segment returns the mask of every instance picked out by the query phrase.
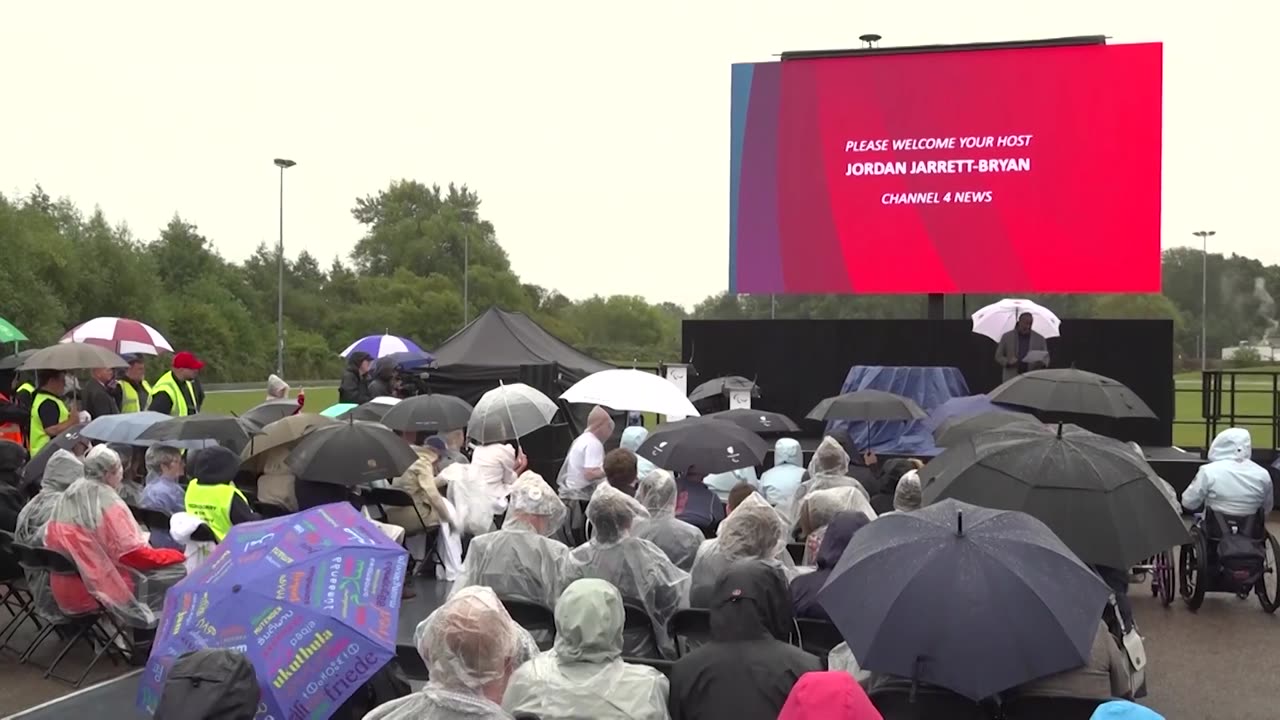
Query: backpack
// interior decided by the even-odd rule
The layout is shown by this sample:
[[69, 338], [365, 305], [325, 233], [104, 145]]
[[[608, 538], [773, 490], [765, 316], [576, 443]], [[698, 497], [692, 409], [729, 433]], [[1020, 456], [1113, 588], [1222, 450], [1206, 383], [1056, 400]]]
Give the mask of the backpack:
[[1223, 577], [1235, 588], [1246, 592], [1254, 587], [1262, 575], [1265, 567], [1265, 552], [1254, 536], [1254, 518], [1250, 517], [1239, 523], [1232, 523], [1216, 513], [1214, 517], [1217, 523], [1220, 536], [1217, 547], [1218, 560]]
[[169, 671], [154, 716], [155, 720], [252, 720], [257, 712], [260, 700], [260, 688], [252, 665], [243, 654], [229, 650], [207, 649], [181, 655]]

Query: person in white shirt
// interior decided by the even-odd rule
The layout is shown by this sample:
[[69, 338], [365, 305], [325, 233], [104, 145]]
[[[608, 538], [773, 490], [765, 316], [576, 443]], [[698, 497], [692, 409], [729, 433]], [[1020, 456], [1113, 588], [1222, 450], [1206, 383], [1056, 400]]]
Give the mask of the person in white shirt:
[[468, 468], [469, 480], [473, 487], [482, 491], [492, 504], [491, 515], [503, 515], [507, 508], [507, 499], [518, 476], [527, 469], [528, 461], [522, 450], [518, 451], [510, 445], [503, 443], [495, 443], [475, 448], [471, 462]]
[[562, 497], [583, 500], [589, 500], [597, 484], [606, 477], [603, 466], [605, 453], [603, 442], [610, 437], [614, 428], [614, 422], [606, 410], [596, 405], [590, 412], [586, 430], [571, 444], [558, 478], [558, 484]]
[[1182, 495], [1182, 505], [1191, 511], [1206, 507], [1221, 515], [1249, 517], [1260, 509], [1269, 514], [1273, 507], [1273, 485], [1268, 471], [1251, 460], [1251, 437], [1248, 431], [1240, 428], [1230, 428], [1220, 433], [1214, 440], [1208, 452], [1208, 463], [1200, 468], [1192, 483]]

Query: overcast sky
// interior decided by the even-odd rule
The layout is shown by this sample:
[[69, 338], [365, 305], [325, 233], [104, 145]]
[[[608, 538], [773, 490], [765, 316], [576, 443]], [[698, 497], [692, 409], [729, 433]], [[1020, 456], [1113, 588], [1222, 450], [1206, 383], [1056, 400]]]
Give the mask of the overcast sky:
[[856, 46], [859, 33], [879, 32], [887, 44], [953, 43], [1106, 33], [1116, 42], [1164, 41], [1164, 246], [1194, 243], [1193, 230], [1215, 229], [1214, 247], [1280, 263], [1280, 233], [1276, 225], [1280, 126], [1272, 33], [1280, 14], [1275, 3], [1250, 0], [1203, 2], [1092, 0], [1058, 3], [1015, 0], [814, 1], [680, 0], [547, 2], [476, 0], [442, 2], [58, 2], [6, 3], [0, 57], [5, 70], [0, 115], [0, 193], [25, 192], [39, 181], [51, 195], [70, 197], [88, 212], [95, 204], [147, 240], [178, 210], [232, 260], [244, 259], [260, 241], [276, 242], [278, 177], [272, 159], [281, 155], [299, 162], [286, 176], [286, 253], [305, 248], [327, 264], [336, 255], [346, 257], [361, 231], [348, 213], [356, 197], [375, 192], [396, 177], [474, 187], [522, 279], [578, 297], [625, 293], [690, 304], [727, 287], [730, 64], [764, 60], [781, 51]]

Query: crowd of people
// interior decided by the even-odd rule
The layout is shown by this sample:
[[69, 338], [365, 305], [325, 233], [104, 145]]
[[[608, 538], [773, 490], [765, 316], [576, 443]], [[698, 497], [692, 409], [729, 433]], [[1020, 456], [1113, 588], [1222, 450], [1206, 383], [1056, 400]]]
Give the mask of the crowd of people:
[[[920, 461], [861, 455], [857, 464], [837, 439], [825, 436], [807, 464], [794, 438], [776, 440], [773, 466], [761, 472], [704, 475], [692, 470], [673, 474], [635, 456], [647, 433], [642, 426], [626, 427], [617, 448], [605, 451], [616, 430], [609, 412], [594, 407], [583, 432], [570, 446], [554, 488], [529, 467], [518, 441], [466, 447], [463, 432], [403, 435], [418, 457], [408, 470], [385, 484], [407, 492], [415, 503], [377, 518], [420, 559], [430, 550], [411, 541], [438, 525], [466, 539], [449, 599], [417, 627], [416, 642], [431, 675], [426, 689], [372, 709], [367, 718], [505, 717], [527, 712], [542, 718], [877, 718], [866, 692], [895, 679], [864, 671], [845, 643], [821, 659], [790, 643], [795, 618], [830, 619], [817, 596], [851, 541], [879, 517], [921, 508]], [[218, 541], [235, 525], [257, 520], [263, 503], [291, 512], [333, 502], [361, 502], [345, 488], [293, 476], [278, 449], [246, 461], [240, 454], [217, 446], [189, 454], [160, 444], [142, 450], [81, 441], [50, 454], [38, 486], [20, 481], [20, 466], [72, 420], [63, 403], [65, 376], [44, 373], [30, 398], [30, 451], [13, 442], [0, 442], [0, 527], [18, 543], [65, 554], [79, 569], [79, 577], [27, 573], [38, 616], [55, 622], [101, 604], [128, 633], [125, 648], [143, 648], [163, 608], [164, 592], [201, 560], [191, 531], [204, 525]], [[1229, 431], [1220, 436], [1182, 503], [1228, 513], [1271, 508], [1271, 486], [1266, 471], [1241, 461], [1249, 453], [1247, 432]], [[201, 406], [194, 355], [178, 353], [171, 371], [151, 385], [126, 373], [118, 379], [95, 373], [82, 395], [84, 407], [116, 412], [146, 408], [186, 414]], [[1128, 667], [1111, 632], [1102, 622], [1086, 665], [1007, 692], [1109, 700], [1134, 694]], [[391, 388], [392, 377], [370, 376], [372, 360], [355, 354], [343, 380], [344, 398], [355, 402]], [[670, 621], [680, 609], [707, 608], [711, 632], [698, 644], [669, 635]], [[503, 600], [542, 604], [554, 615], [555, 632], [525, 630], [512, 621]], [[134, 507], [171, 515], [170, 527], [139, 527]], [[286, 398], [288, 386], [274, 376], [268, 384], [268, 398]], [[669, 677], [642, 662], [674, 660]], [[1139, 713], [1139, 706], [1107, 704], [1098, 711]], [[1127, 625], [1133, 625], [1120, 588], [1113, 584]], [[257, 493], [252, 502], [243, 489], [246, 474]], [[648, 624], [628, 623], [628, 615], [644, 614]]]

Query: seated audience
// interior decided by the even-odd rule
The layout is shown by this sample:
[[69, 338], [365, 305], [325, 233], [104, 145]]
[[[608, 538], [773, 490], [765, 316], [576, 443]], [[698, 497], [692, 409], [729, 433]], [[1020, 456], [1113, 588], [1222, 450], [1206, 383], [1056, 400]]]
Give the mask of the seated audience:
[[203, 449], [197, 452], [193, 463], [192, 474], [185, 493], [185, 511], [202, 519], [220, 543], [233, 525], [260, 520], [259, 516], [253, 511], [247, 499], [233, 483], [241, 463], [240, 455], [226, 448], [217, 446]]
[[862, 669], [853, 655], [851, 650], [846, 642], [841, 642], [828, 653], [828, 669], [835, 671], [839, 671], [847, 673], [864, 689], [869, 687], [873, 674], [869, 671]]
[[464, 450], [466, 439], [464, 429], [458, 429], [440, 435], [443, 439], [445, 446], [445, 454], [440, 469], [442, 470], [450, 464], [460, 464], [465, 465], [471, 462]]
[[[181, 452], [177, 448], [161, 445], [153, 445], [146, 450], [145, 459], [147, 475], [139, 506], [143, 508], [162, 512], [171, 516], [185, 511], [185, 494], [178, 482], [185, 470], [185, 466]], [[184, 549], [171, 537], [169, 527], [151, 527], [149, 541], [153, 547], [180, 550]]]
[[511, 713], [530, 713], [544, 720], [575, 720], [580, 717], [598, 720], [663, 720], [667, 719], [668, 681], [662, 673], [650, 667], [627, 663], [622, 660], [624, 613], [622, 598], [617, 589], [601, 579], [581, 579], [569, 585], [555, 605], [556, 636], [554, 648], [519, 667], [511, 677], [503, 701], [504, 708]]
[[225, 649], [205, 649], [182, 654], [168, 670], [153, 720], [250, 720], [256, 715], [262, 692], [253, 665], [243, 653]]
[[837, 514], [828, 525], [816, 558], [817, 569], [813, 572], [797, 576], [791, 583], [790, 590], [796, 616], [830, 621], [827, 611], [818, 602], [817, 596], [857, 531], [871, 522], [864, 513], [855, 511], [842, 511]]
[[84, 477], [75, 481], [58, 499], [45, 531], [45, 546], [69, 557], [78, 568], [79, 576], [52, 575], [49, 584], [60, 609], [69, 615], [92, 612], [101, 604], [119, 620], [135, 628], [154, 627], [163, 605], [165, 591], [184, 576], [184, 554], [175, 550], [150, 547], [127, 506], [115, 492], [122, 479], [123, 468], [117, 453], [100, 444], [90, 451], [84, 461]]
[[724, 503], [708, 488], [702, 483], [703, 475], [691, 470], [676, 476], [677, 495], [676, 510], [676, 517], [700, 529], [706, 537], [714, 537], [715, 531], [726, 515]]
[[648, 436], [648, 430], [641, 425], [633, 425], [626, 428], [621, 435], [619, 447], [629, 450], [637, 455], [637, 477], [642, 479], [658, 467], [651, 462], [639, 455], [639, 449]]
[[732, 514], [742, 501], [756, 492], [755, 488], [750, 483], [742, 482], [737, 485], [729, 492], [727, 500], [727, 513]]
[[0, 440], [0, 530], [13, 532], [17, 524], [17, 518], [26, 503], [26, 498], [21, 489], [21, 479], [20, 474], [27, 461], [27, 452], [20, 444], [5, 440]]
[[638, 465], [636, 456], [632, 451], [622, 448], [618, 448], [608, 452], [605, 456], [603, 467], [606, 479], [612, 486], [630, 496], [634, 496], [636, 491]]
[[415, 644], [428, 669], [429, 680], [423, 689], [410, 695], [381, 705], [365, 716], [364, 720], [414, 720], [453, 718], [473, 720], [506, 720], [512, 717], [499, 706], [512, 673], [528, 656], [520, 629], [513, 621], [495, 594], [486, 587], [470, 587], [452, 596], [419, 625], [415, 633]]
[[1208, 452], [1208, 463], [1200, 467], [1194, 479], [1182, 496], [1182, 505], [1190, 510], [1200, 510], [1203, 506], [1219, 514], [1238, 517], [1248, 517], [1261, 510], [1267, 514], [1273, 509], [1273, 488], [1269, 471], [1252, 461], [1252, 443], [1250, 433], [1242, 428], [1231, 428], [1221, 432], [1214, 440]]
[[[19, 513], [14, 531], [15, 542], [34, 548], [46, 548], [45, 533], [47, 525], [52, 517], [58, 501], [69, 486], [84, 476], [84, 470], [81, 460], [70, 451], [58, 449], [53, 453], [45, 467], [39, 492]], [[44, 570], [26, 570], [25, 574], [37, 617], [49, 622], [61, 622], [65, 616], [60, 609], [51, 591], [48, 572]]]
[[108, 447], [118, 454], [123, 468], [123, 480], [117, 493], [128, 505], [140, 507], [144, 487], [142, 481], [145, 471], [141, 449], [129, 445], [109, 442]]
[[1091, 716], [1091, 720], [1165, 720], [1163, 716], [1150, 709], [1127, 700], [1114, 700], [1099, 705]]
[[659, 648], [653, 647], [650, 633], [637, 629], [624, 632], [624, 655], [632, 657], [658, 657], [659, 651], [675, 653], [666, 633], [667, 624], [675, 611], [688, 605], [689, 575], [675, 566], [657, 546], [646, 540], [631, 535], [631, 529], [636, 518], [648, 518], [648, 513], [639, 503], [606, 483], [600, 483], [594, 492], [586, 510], [586, 517], [595, 531], [590, 540], [570, 552], [565, 571], [565, 585], [580, 578], [596, 578], [605, 580], [617, 587], [624, 600], [642, 605], [651, 620], [653, 635], [658, 639]]
[[424, 521], [428, 527], [438, 526], [442, 521], [453, 525], [452, 519], [437, 485], [435, 471], [439, 456], [434, 449], [422, 445], [410, 444], [418, 458], [404, 473], [392, 480], [391, 487], [405, 492], [414, 500], [414, 507], [386, 507], [387, 522], [405, 529], [408, 536], [419, 536], [425, 532]]
[[861, 483], [849, 475], [850, 469], [850, 461], [847, 453], [840, 443], [830, 436], [825, 436], [815, 451], [808, 470], [809, 478], [802, 482], [793, 498], [787, 504], [777, 506], [789, 518], [793, 526], [798, 520], [798, 515], [805, 496], [811, 492], [838, 487], [855, 487], [869, 499], [869, 495]]
[[296, 493], [296, 478], [292, 470], [287, 464], [287, 459], [295, 446], [294, 442], [282, 446], [273, 448], [252, 459], [253, 466], [260, 471], [257, 481], [257, 499], [261, 502], [277, 506], [291, 513], [299, 511], [299, 503]]
[[805, 673], [793, 687], [777, 720], [883, 720], [882, 716], [865, 692], [848, 673], [833, 671]]
[[501, 530], [473, 538], [461, 572], [453, 587], [454, 594], [469, 586], [488, 586], [500, 597], [540, 603], [553, 609], [563, 588], [561, 582], [570, 549], [551, 537], [559, 530], [566, 516], [566, 506], [540, 475], [526, 470], [512, 486], [506, 518]]
[[476, 494], [477, 499], [487, 498], [491, 506], [490, 515], [501, 515], [506, 512], [508, 494], [517, 477], [527, 469], [528, 461], [523, 452], [507, 443], [493, 443], [475, 448], [471, 462], [467, 468], [469, 486]]
[[1131, 681], [1128, 661], [1120, 647], [1105, 625], [1099, 622], [1090, 653], [1084, 666], [1027, 683], [1009, 692], [1008, 695], [1024, 695], [1040, 697], [1057, 697], [1091, 699], [1129, 698], [1131, 694]]
[[734, 487], [744, 483], [753, 488], [760, 486], [755, 467], [749, 467], [726, 472], [705, 475], [702, 482], [714, 493], [721, 502], [728, 503], [729, 496]]
[[878, 492], [874, 493], [871, 498], [872, 509], [879, 515], [889, 512], [894, 510], [894, 498], [897, 487], [902, 477], [909, 471], [921, 469], [924, 465], [919, 460], [903, 458], [894, 458], [883, 463], [879, 477], [880, 485]]
[[676, 662], [671, 672], [669, 707], [672, 720], [776, 720], [793, 687], [803, 674], [822, 670], [819, 659], [788, 643], [794, 625], [786, 579], [779, 569], [757, 561], [746, 560], [733, 563], [717, 580], [710, 604], [710, 641]]
[[751, 559], [763, 561], [789, 576], [791, 571], [786, 567], [782, 557], [790, 559], [786, 547], [783, 522], [776, 512], [758, 493], [753, 493], [721, 524], [718, 537], [703, 543], [696, 556], [691, 573], [690, 604], [694, 607], [709, 607], [718, 582], [730, 565], [740, 560]]
[[633, 536], [653, 542], [678, 567], [686, 572], [691, 570], [696, 554], [704, 539], [702, 531], [690, 524], [675, 517], [676, 499], [676, 484], [671, 472], [656, 468], [642, 478], [635, 497], [649, 512], [649, 520], [637, 520], [633, 528]]
[[893, 508], [895, 512], [909, 512], [920, 509], [922, 505], [922, 485], [918, 470], [912, 469], [902, 476], [895, 490]]
[[853, 511], [862, 513], [870, 519], [875, 519], [876, 515], [868, 500], [857, 488], [847, 487], [837, 487], [818, 491], [808, 494], [800, 507], [799, 522], [800, 537], [804, 538], [805, 548], [802, 565], [813, 565], [828, 524], [838, 514], [845, 511]]
[[775, 506], [788, 501], [795, 496], [805, 473], [803, 465], [803, 454], [799, 441], [789, 438], [782, 438], [776, 441], [774, 448], [774, 467], [766, 470], [760, 478], [759, 487], [762, 494], [771, 505]]

